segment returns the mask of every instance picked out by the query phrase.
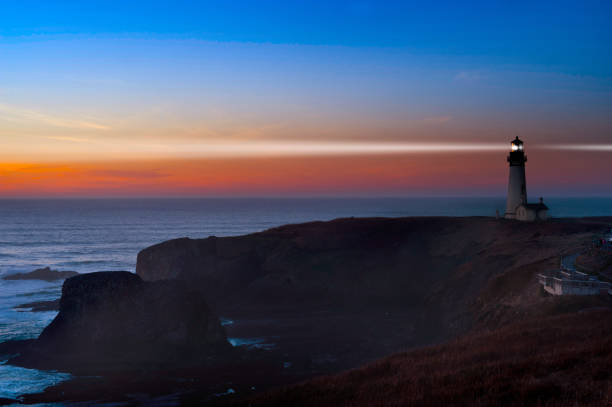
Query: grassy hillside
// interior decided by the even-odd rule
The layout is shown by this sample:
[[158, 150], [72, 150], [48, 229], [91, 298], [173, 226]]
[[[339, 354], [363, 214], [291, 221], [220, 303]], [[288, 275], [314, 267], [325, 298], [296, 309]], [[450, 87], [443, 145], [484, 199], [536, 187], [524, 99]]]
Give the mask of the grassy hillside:
[[492, 331], [472, 334], [446, 344], [393, 355], [364, 367], [333, 376], [322, 377], [293, 386], [271, 392], [239, 404], [255, 406], [438, 406], [462, 405], [479, 406], [491, 405], [534, 406], [574, 406], [578, 405], [607, 406], [612, 405], [612, 311], [592, 311], [538, 318]]

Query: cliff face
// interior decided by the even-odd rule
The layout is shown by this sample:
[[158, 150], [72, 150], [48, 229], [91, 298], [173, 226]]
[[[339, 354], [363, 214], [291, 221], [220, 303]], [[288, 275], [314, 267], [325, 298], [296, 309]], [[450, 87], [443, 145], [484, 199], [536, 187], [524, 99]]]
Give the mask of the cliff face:
[[460, 302], [474, 298], [490, 277], [515, 267], [556, 256], [563, 250], [568, 250], [588, 234], [603, 228], [598, 222], [577, 221], [565, 222], [522, 223], [486, 218], [407, 218], [393, 219], [379, 218], [375, 219], [344, 219], [285, 226], [245, 236], [221, 238], [171, 240], [145, 249], [138, 254], [137, 274], [145, 280], [177, 279], [187, 281], [223, 310], [243, 305], [285, 309], [289, 307], [364, 307], [398, 305], [403, 307], [446, 304], [451, 307]]
[[20, 357], [25, 364], [48, 363], [53, 366], [92, 365], [106, 366], [136, 364], [143, 366], [153, 363], [167, 363], [191, 361], [199, 361], [229, 348], [224, 330], [199, 293], [189, 289], [179, 282], [144, 282], [136, 275], [126, 272], [102, 272], [81, 275], [69, 279], [63, 284], [59, 315], [44, 330], [29, 350]]

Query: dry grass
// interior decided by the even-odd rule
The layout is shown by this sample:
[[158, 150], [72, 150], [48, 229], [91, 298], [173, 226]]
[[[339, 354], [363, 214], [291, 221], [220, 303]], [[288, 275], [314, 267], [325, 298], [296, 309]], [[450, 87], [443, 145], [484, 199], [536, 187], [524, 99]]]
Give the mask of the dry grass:
[[256, 406], [461, 406], [465, 405], [476, 406], [504, 405], [517, 406], [612, 406], [612, 311], [592, 311], [538, 319], [505, 327], [492, 332], [472, 334], [447, 344], [396, 354], [366, 366], [337, 375], [319, 378], [261, 395], [243, 404]]

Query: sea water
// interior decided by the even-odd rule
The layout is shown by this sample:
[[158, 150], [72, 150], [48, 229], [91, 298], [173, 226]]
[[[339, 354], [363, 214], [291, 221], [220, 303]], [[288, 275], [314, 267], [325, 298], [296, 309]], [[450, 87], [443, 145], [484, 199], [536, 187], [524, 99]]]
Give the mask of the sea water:
[[[285, 224], [348, 217], [455, 216], [495, 216], [496, 209], [502, 213], [505, 206], [504, 197], [492, 198], [281, 198], [184, 199], [62, 199], [0, 200], [0, 276], [18, 272], [27, 272], [46, 266], [61, 270], [72, 270], [82, 273], [106, 270], [121, 270], [134, 271], [138, 251], [150, 245], [173, 238], [242, 235]], [[19, 304], [60, 298], [61, 282], [25, 281], [8, 281], [0, 279], [0, 340], [35, 338], [55, 316], [56, 312], [33, 312], [13, 309]], [[14, 398], [23, 393], [42, 391], [45, 387], [67, 378], [64, 374], [16, 368], [2, 363], [0, 367], [0, 397]], [[547, 200], [552, 216], [565, 217], [600, 216], [612, 215], [612, 198], [554, 198]]]

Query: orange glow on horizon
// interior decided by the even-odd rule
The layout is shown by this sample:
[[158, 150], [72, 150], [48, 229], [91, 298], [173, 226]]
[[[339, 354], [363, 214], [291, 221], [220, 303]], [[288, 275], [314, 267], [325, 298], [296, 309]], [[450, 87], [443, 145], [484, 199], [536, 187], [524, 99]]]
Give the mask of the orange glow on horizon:
[[90, 196], [118, 195], [122, 196], [141, 195], [242, 195], [261, 194], [340, 193], [380, 191], [391, 191], [401, 188], [413, 188], [426, 189], [428, 185], [440, 185], [439, 178], [454, 172], [456, 177], [467, 177], [467, 171], [449, 167], [441, 159], [433, 159], [435, 165], [426, 165], [433, 160], [425, 157], [404, 156], [372, 157], [311, 157], [205, 160], [152, 161], [140, 162], [119, 162], [84, 164], [75, 163], [59, 165], [23, 163], [0, 164], [0, 196], [75, 195]]
[[[52, 164], [30, 163], [0, 163], [0, 197], [31, 196], [232, 196], [267, 195], [358, 195], [387, 194], [391, 195], [464, 194], [505, 194], [507, 171], [504, 153], [474, 154], [465, 153], [439, 154], [408, 154], [400, 155], [246, 158], [182, 160], [117, 161], [109, 162]], [[591, 178], [591, 171], [607, 171], [608, 165], [607, 154], [574, 153], [573, 160], [565, 165], [567, 171], [560, 173], [554, 164], [566, 159], [566, 153], [550, 151], [531, 154], [527, 169], [530, 187], [563, 187], [570, 183]], [[582, 166], [587, 161], [590, 167]]]

